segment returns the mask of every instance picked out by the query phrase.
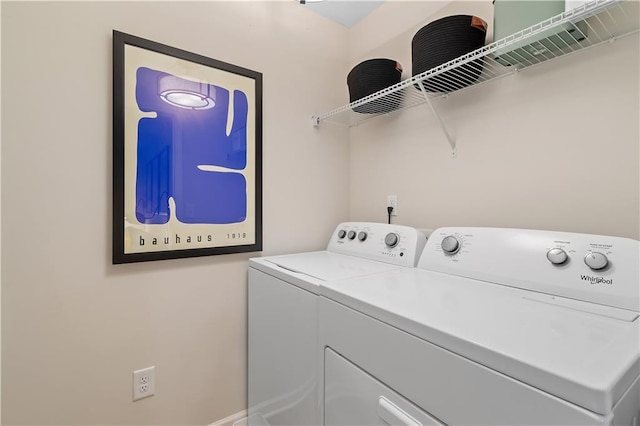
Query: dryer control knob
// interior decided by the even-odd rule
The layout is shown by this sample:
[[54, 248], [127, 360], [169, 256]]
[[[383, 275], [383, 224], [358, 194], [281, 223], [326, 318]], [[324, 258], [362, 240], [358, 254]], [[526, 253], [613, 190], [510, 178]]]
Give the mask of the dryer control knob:
[[367, 233], [363, 231], [362, 231], [358, 233], [358, 240], [361, 241], [365, 241], [367, 237]]
[[559, 248], [552, 248], [554, 249], [550, 249], [547, 253], [546, 256], [550, 263], [554, 264], [555, 265], [559, 265], [563, 264], [568, 260], [568, 256], [567, 254], [563, 249]]
[[399, 237], [396, 233], [390, 232], [392, 233], [388, 233], [385, 237], [385, 243], [388, 247], [392, 248], [398, 245], [399, 241]]
[[449, 235], [443, 239], [441, 243], [441, 247], [446, 254], [452, 255], [456, 253], [461, 249], [461, 245], [458, 239], [454, 235]]
[[341, 239], [345, 238], [346, 235], [346, 231], [344, 230], [340, 230], [338, 233], [338, 238]]
[[348, 239], [353, 240], [354, 240], [356, 236], [356, 232], [352, 230], [348, 232]]
[[602, 253], [598, 252], [588, 252], [585, 257], [584, 261], [587, 266], [593, 270], [600, 270], [605, 268], [609, 264], [608, 259], [606, 255]]

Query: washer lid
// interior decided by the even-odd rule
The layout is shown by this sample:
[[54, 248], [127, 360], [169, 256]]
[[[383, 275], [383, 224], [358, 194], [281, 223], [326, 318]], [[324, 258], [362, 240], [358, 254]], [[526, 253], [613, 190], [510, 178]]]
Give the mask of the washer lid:
[[321, 252], [307, 253], [270, 257], [265, 260], [282, 268], [318, 279], [324, 282], [356, 278], [376, 273], [394, 270], [400, 267], [382, 262], [368, 260], [352, 256], [323, 251]]
[[640, 372], [639, 321], [637, 313], [590, 303], [549, 296], [530, 291], [418, 269], [405, 269], [362, 279], [323, 283], [320, 288], [320, 294], [478, 363], [561, 398], [606, 416]]
[[386, 263], [364, 259], [357, 257], [325, 251], [303, 253], [250, 259], [250, 266], [276, 276], [309, 291], [317, 293], [317, 288], [321, 283], [339, 280], [352, 279], [378, 273], [396, 270], [404, 267]]

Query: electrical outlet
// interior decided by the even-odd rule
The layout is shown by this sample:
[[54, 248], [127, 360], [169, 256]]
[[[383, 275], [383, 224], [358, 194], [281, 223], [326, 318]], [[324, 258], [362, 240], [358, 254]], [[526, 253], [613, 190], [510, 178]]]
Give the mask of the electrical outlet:
[[392, 216], [397, 216], [398, 206], [398, 202], [397, 195], [388, 195], [387, 200], [387, 207], [393, 207], [393, 211], [391, 213]]
[[133, 401], [134, 401], [151, 396], [155, 394], [155, 365], [144, 369], [133, 371]]

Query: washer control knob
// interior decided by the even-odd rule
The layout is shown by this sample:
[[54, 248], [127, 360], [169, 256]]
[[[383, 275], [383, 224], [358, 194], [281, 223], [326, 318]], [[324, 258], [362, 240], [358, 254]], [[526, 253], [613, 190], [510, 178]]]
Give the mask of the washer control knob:
[[354, 240], [356, 236], [356, 232], [352, 230], [350, 231], [349, 231], [347, 236], [349, 240]]
[[568, 255], [563, 249], [559, 248], [552, 248], [547, 252], [546, 256], [550, 263], [554, 265], [561, 265], [565, 263], [568, 259]]
[[392, 233], [388, 233], [385, 237], [385, 243], [388, 247], [392, 248], [398, 245], [399, 241], [399, 237], [396, 233], [390, 232]]
[[365, 241], [367, 238], [367, 233], [363, 231], [362, 231], [358, 233], [358, 240], [361, 241]]
[[449, 235], [443, 239], [441, 243], [441, 247], [446, 254], [452, 255], [456, 253], [461, 249], [461, 245], [458, 239], [454, 235]]
[[606, 255], [602, 253], [598, 252], [588, 252], [585, 257], [584, 261], [587, 266], [593, 270], [600, 270], [605, 268], [609, 264], [608, 259]]
[[338, 238], [340, 239], [344, 239], [346, 235], [346, 231], [344, 230], [340, 230], [338, 233]]

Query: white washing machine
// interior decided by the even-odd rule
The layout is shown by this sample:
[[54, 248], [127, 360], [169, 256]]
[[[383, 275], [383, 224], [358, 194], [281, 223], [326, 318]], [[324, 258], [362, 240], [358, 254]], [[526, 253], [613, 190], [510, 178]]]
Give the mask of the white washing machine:
[[324, 283], [320, 290], [320, 342], [324, 352], [324, 425], [446, 424], [455, 425], [638, 425], [640, 410], [639, 244], [637, 240], [571, 233], [489, 228], [441, 228], [431, 235], [417, 267], [344, 281]]
[[249, 259], [248, 311], [248, 423], [255, 425], [317, 425], [322, 423], [322, 396], [318, 387], [323, 358], [318, 348], [318, 295], [320, 286], [332, 281], [371, 277], [377, 274], [415, 267], [426, 242], [425, 234], [415, 229], [403, 226], [374, 223], [350, 223], [339, 224], [331, 236], [326, 251]]

